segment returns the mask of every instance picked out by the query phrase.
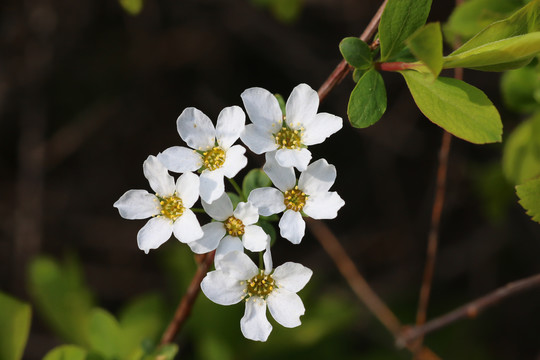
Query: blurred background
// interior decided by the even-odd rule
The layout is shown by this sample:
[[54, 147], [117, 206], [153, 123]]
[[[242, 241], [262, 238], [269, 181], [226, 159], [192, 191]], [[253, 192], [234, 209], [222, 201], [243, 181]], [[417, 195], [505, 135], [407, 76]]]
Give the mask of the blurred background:
[[[36, 305], [24, 359], [39, 359], [56, 345], [73, 342], [65, 322], [52, 319], [39, 296], [40, 276], [50, 269], [58, 278], [72, 271], [88, 301], [118, 315], [132, 300], [155, 293], [164, 319], [173, 310], [194, 273], [195, 262], [185, 247], [172, 238], [167, 245], [146, 255], [136, 247], [136, 233], [145, 222], [123, 220], [111, 205], [128, 189], [149, 189], [141, 167], [147, 156], [181, 143], [174, 121], [185, 107], [196, 106], [214, 120], [224, 106], [241, 105], [240, 92], [255, 85], [287, 97], [295, 85], [305, 82], [317, 90], [341, 59], [338, 47], [341, 38], [359, 35], [381, 4], [377, 1], [341, 0], [172, 0], [146, 1], [140, 13], [132, 15], [115, 0], [4, 0], [0, 5], [0, 183], [0, 290]], [[349, 75], [319, 107], [344, 119], [344, 128], [323, 144], [310, 148], [315, 158], [323, 157], [336, 166], [338, 175], [334, 188], [346, 202], [337, 219], [327, 222], [373, 287], [405, 324], [414, 322], [424, 260], [442, 130], [425, 119], [415, 105], [399, 74], [384, 74], [389, 108], [381, 121], [366, 130], [353, 129], [346, 120], [348, 96], [354, 85]], [[540, 225], [531, 221], [517, 202], [513, 187], [503, 177], [501, 167], [502, 144], [478, 146], [454, 138], [450, 155], [447, 195], [441, 224], [440, 246], [428, 318], [441, 314], [513, 280], [540, 272]], [[409, 359], [409, 353], [395, 349], [392, 338], [355, 297], [319, 243], [308, 233], [299, 247], [279, 238], [273, 251], [275, 265], [294, 260], [314, 270], [311, 284], [301, 292], [307, 311], [300, 329], [284, 329], [277, 324], [266, 345], [243, 340], [239, 327], [243, 306], [221, 307], [200, 296], [187, 326], [179, 337], [179, 358], [210, 359], [292, 358]], [[540, 290], [534, 290], [503, 302], [474, 320], [461, 321], [427, 337], [426, 344], [444, 359], [540, 359]], [[520, 117], [502, 107], [498, 74], [465, 71], [465, 80], [485, 91], [501, 112], [506, 134], [519, 123]], [[435, 0], [429, 21], [446, 21], [454, 6], [452, 1]], [[257, 167], [260, 161], [251, 153], [248, 166]]]

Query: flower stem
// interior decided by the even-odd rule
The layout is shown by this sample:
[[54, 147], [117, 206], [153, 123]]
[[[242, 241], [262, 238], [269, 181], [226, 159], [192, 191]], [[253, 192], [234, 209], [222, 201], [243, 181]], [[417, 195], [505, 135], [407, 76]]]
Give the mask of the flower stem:
[[232, 178], [228, 178], [229, 180], [229, 181], [234, 188], [237, 193], [241, 199], [241, 200], [246, 201], [247, 201], [246, 197], [241, 188], [236, 181]]
[[204, 209], [200, 208], [191, 208], [191, 210], [195, 213], [206, 213]]

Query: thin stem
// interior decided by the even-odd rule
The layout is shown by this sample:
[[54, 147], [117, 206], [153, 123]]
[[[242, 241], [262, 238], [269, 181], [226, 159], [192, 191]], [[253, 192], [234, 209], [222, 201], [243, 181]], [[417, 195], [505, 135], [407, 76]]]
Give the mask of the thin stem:
[[204, 209], [200, 208], [190, 208], [190, 210], [191, 210], [195, 213], [206, 213]]
[[237, 193], [239, 196], [243, 201], [247, 201], [246, 197], [241, 188], [236, 181], [232, 178], [228, 178], [229, 181], [234, 188]]
[[374, 65], [377, 70], [394, 72], [399, 71], [410, 69], [413, 69], [420, 66], [421, 65], [416, 63], [396, 62], [378, 62]]
[[502, 300], [517, 294], [540, 286], [540, 274], [512, 282], [480, 298], [470, 302], [446, 314], [431, 320], [423, 325], [411, 327], [407, 328], [398, 338], [397, 343], [399, 347], [407, 346], [416, 339], [446, 326], [464, 318], [475, 318], [482, 311], [496, 304]]

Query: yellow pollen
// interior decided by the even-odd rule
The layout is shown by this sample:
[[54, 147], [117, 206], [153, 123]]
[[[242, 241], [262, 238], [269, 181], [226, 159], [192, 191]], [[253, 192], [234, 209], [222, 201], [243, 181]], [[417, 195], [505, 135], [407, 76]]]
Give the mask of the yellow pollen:
[[161, 211], [160, 210], [161, 215], [166, 217], [173, 221], [174, 221], [183, 214], [184, 210], [183, 204], [181, 199], [175, 195], [169, 197], [165, 197], [160, 199]]
[[301, 139], [301, 131], [293, 130], [287, 126], [283, 126], [280, 131], [275, 134], [275, 141], [279, 148], [284, 149], [298, 149], [302, 146]]
[[224, 164], [225, 160], [225, 151], [217, 146], [202, 153], [203, 158], [204, 168], [211, 170], [214, 170], [219, 168]]
[[248, 280], [247, 291], [246, 297], [249, 299], [251, 297], [258, 297], [262, 299], [266, 299], [266, 298], [272, 291], [275, 287], [275, 281], [271, 275], [265, 275], [263, 269], [257, 274], [252, 279]]
[[226, 220], [224, 222], [224, 226], [228, 234], [235, 237], [244, 234], [244, 227], [245, 227], [242, 221], [238, 219], [233, 216], [231, 216]]
[[289, 190], [284, 193], [284, 203], [287, 209], [290, 209], [297, 212], [302, 210], [305, 205], [307, 197], [305, 193], [298, 189], [298, 186], [293, 187], [295, 188]]

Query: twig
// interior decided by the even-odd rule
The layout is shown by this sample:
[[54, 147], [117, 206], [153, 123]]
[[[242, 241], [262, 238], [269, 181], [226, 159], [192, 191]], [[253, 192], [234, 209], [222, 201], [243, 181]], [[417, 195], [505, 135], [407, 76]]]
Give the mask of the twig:
[[480, 312], [506, 298], [536, 287], [540, 287], [540, 274], [539, 274], [520, 280], [512, 282], [480, 298], [458, 308], [446, 314], [429, 321], [423, 325], [411, 327], [407, 328], [398, 338], [397, 344], [402, 347], [406, 346], [416, 339], [464, 318], [475, 318]]
[[215, 251], [212, 251], [205, 256], [201, 261], [195, 274], [185, 294], [182, 298], [179, 304], [172, 320], [165, 331], [160, 341], [160, 345], [164, 345], [172, 342], [186, 320], [189, 316], [194, 303], [200, 290], [200, 284], [207, 273], [214, 259]]

